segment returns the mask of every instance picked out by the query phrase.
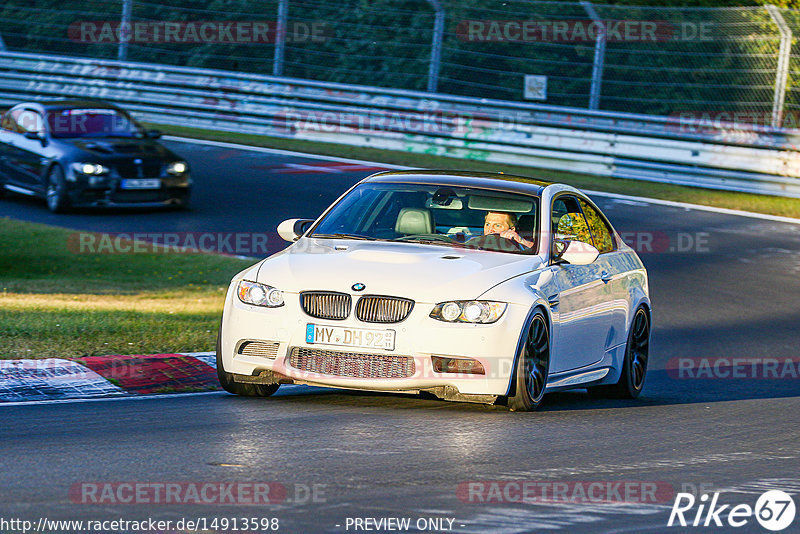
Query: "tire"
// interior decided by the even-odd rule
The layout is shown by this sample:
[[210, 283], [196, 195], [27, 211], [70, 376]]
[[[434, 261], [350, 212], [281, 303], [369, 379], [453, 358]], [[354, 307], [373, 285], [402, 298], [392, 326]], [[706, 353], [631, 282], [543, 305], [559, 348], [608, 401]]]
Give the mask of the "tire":
[[518, 358], [513, 378], [514, 394], [508, 398], [508, 408], [512, 411], [532, 411], [539, 407], [543, 399], [549, 370], [550, 350], [550, 338], [548, 324], [542, 312], [537, 310], [529, 326], [524, 344]]
[[69, 199], [67, 193], [66, 183], [63, 169], [58, 165], [54, 165], [50, 170], [48, 174], [48, 180], [46, 188], [46, 201], [49, 210], [54, 213], [63, 213], [69, 210]]
[[218, 379], [223, 389], [229, 393], [242, 396], [259, 397], [268, 397], [275, 393], [279, 388], [279, 384], [264, 385], [262, 384], [248, 384], [235, 382], [232, 373], [228, 373], [224, 369], [221, 353], [221, 327], [220, 325], [216, 346], [216, 363]]
[[622, 371], [619, 381], [615, 384], [587, 388], [589, 395], [594, 398], [636, 399], [643, 389], [646, 375], [649, 356], [650, 318], [644, 307], [639, 307], [634, 315], [627, 342]]

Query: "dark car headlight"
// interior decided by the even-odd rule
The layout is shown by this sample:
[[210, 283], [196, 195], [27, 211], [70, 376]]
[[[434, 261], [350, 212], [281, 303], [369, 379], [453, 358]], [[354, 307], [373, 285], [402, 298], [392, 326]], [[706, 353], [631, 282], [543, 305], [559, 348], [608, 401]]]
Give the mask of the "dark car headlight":
[[101, 164], [88, 162], [76, 162], [71, 164], [71, 167], [74, 172], [81, 175], [93, 176], [97, 176], [110, 173], [109, 168]]
[[446, 322], [474, 323], [487, 324], [496, 322], [504, 313], [507, 307], [507, 303], [492, 301], [486, 301], [471, 300], [467, 301], [450, 301], [437, 304], [431, 312], [429, 317]]
[[284, 300], [283, 291], [268, 285], [249, 281], [243, 280], [238, 283], [237, 290], [238, 298], [244, 303], [258, 306], [271, 307], [279, 307], [284, 305]]

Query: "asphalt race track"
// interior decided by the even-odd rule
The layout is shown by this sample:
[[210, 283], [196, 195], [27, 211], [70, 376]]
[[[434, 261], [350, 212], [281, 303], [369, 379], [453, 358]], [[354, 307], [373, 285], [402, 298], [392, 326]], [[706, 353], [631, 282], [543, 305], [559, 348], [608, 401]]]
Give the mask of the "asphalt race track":
[[[718, 505], [754, 504], [766, 489], [779, 489], [800, 498], [800, 376], [781, 366], [768, 373], [769, 359], [798, 358], [800, 315], [800, 225], [602, 198], [596, 200], [627, 240], [637, 244], [650, 275], [654, 322], [649, 373], [643, 396], [635, 401], [593, 400], [581, 391], [549, 395], [538, 413], [508, 413], [503, 409], [401, 396], [285, 386], [271, 399], [247, 399], [220, 393], [138, 399], [0, 406], [1, 517], [89, 520], [197, 519], [230, 518], [279, 518], [281, 532], [357, 532], [355, 518], [410, 518], [413, 532], [431, 518], [459, 533], [708, 531], [766, 532], [752, 516], [742, 528], [667, 528], [675, 493], [720, 494]], [[172, 142], [167, 143], [191, 162], [196, 187], [190, 212], [87, 212], [52, 216], [41, 202], [14, 195], [0, 202], [0, 215], [85, 230], [119, 232], [272, 232], [281, 219], [314, 216], [369, 170], [354, 170], [315, 159]], [[276, 483], [280, 502], [264, 505], [83, 503], [75, 484], [200, 482]], [[590, 485], [657, 488], [654, 498], [537, 499], [516, 503], [513, 482], [566, 487], [570, 496]], [[741, 377], [723, 366], [679, 370], [689, 357], [714, 362], [748, 359]], [[784, 532], [800, 532], [799, 518]], [[695, 506], [685, 517], [691, 523], [697, 510]]]

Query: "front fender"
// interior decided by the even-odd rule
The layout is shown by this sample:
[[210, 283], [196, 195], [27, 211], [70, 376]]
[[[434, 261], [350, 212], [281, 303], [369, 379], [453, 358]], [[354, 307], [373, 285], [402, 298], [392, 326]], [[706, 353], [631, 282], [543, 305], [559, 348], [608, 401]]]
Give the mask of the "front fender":
[[550, 308], [548, 300], [552, 295], [557, 295], [559, 290], [551, 268], [544, 268], [537, 271], [516, 277], [496, 286], [482, 294], [478, 299], [483, 300], [491, 300], [503, 302], [513, 302], [528, 306], [529, 312], [518, 334], [518, 340], [508, 384], [505, 396], [511, 395], [514, 382], [517, 363], [522, 352], [526, 334], [536, 312], [540, 309], [544, 314], [550, 330], [551, 350], [552, 350], [555, 331], [555, 324]]

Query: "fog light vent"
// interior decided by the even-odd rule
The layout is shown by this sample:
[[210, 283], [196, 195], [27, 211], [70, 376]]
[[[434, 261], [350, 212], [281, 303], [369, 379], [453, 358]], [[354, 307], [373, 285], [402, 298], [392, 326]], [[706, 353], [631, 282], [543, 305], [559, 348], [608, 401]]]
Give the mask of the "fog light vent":
[[438, 373], [469, 374], [476, 374], [485, 375], [485, 370], [481, 362], [470, 358], [457, 358], [438, 356], [431, 356], [433, 366], [433, 370]]

